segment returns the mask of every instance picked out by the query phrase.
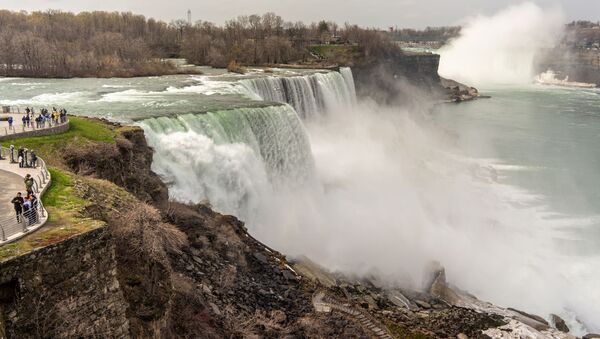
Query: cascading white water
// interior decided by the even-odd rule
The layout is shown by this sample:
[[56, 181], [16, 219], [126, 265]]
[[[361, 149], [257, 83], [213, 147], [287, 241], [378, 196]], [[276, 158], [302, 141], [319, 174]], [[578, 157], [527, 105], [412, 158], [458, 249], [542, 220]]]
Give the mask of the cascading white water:
[[[418, 286], [423, 267], [431, 260], [442, 260], [452, 282], [492, 301], [546, 315], [552, 312], [567, 315], [571, 312], [584, 315], [589, 324], [595, 326], [590, 317], [597, 308], [594, 304], [586, 305], [577, 292], [567, 293], [570, 281], [559, 273], [568, 270], [570, 263], [552, 253], [552, 239], [547, 236], [547, 222], [532, 203], [537, 199], [514, 187], [497, 183], [492, 173], [472, 159], [463, 159], [448, 140], [425, 122], [421, 125], [411, 118], [411, 113], [360, 104], [349, 110], [335, 103], [351, 103], [355, 100], [349, 70], [342, 70], [336, 77], [329, 74], [311, 76], [319, 80], [319, 90], [300, 89], [309, 77], [295, 79], [299, 86], [293, 93], [306, 107], [321, 101], [326, 114], [320, 119], [306, 119], [306, 132], [295, 110], [289, 105], [252, 109], [241, 109], [167, 118], [148, 119], [141, 122], [150, 144], [155, 150], [153, 169], [169, 182], [171, 198], [182, 201], [197, 202], [207, 199], [217, 210], [239, 216], [258, 239], [291, 255], [306, 255], [331, 269], [356, 274], [376, 274], [391, 283], [409, 283]], [[269, 78], [262, 83], [253, 79], [258, 92], [270, 100], [291, 102], [292, 92], [280, 96], [285, 81]], [[304, 112], [308, 118], [323, 111]]]
[[356, 97], [352, 73], [349, 68], [341, 68], [339, 72], [318, 73], [306, 76], [282, 77], [265, 77], [243, 80], [239, 82], [252, 98], [260, 100], [284, 103], [290, 104], [303, 119], [341, 107], [350, 107], [355, 103]]
[[170, 194], [173, 199], [185, 202], [196, 202], [207, 200], [221, 212], [234, 214], [246, 220], [253, 220], [253, 211], [271, 190], [285, 181], [285, 186], [303, 185], [314, 178], [314, 165], [310, 145], [302, 124], [293, 108], [285, 104], [260, 108], [246, 108], [187, 115], [146, 119], [139, 124], [144, 128], [149, 144], [157, 151], [152, 167], [170, 186]]

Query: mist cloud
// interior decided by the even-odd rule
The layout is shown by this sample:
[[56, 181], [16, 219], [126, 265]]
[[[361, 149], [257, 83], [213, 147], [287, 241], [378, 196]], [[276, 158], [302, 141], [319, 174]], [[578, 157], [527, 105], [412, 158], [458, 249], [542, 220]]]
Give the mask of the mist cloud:
[[465, 82], [477, 86], [488, 84], [516, 84], [531, 83], [534, 76], [534, 59], [536, 55], [542, 48], [553, 47], [559, 40], [563, 31], [564, 19], [562, 12], [558, 8], [544, 9], [531, 2], [527, 2], [504, 10], [493, 16], [485, 16], [481, 15], [468, 20], [459, 37], [441, 50], [440, 74], [445, 77]]

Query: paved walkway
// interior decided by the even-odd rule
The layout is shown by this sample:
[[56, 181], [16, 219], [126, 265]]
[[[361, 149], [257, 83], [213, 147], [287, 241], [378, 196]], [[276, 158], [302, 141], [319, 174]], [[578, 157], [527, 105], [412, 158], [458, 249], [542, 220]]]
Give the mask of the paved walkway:
[[15, 212], [13, 207], [10, 202], [15, 195], [15, 193], [20, 191], [24, 191], [23, 183], [23, 179], [18, 175], [14, 173], [3, 170], [0, 170], [0, 183], [1, 187], [0, 194], [0, 220], [6, 220], [11, 217], [15, 217]]
[[[0, 187], [2, 187], [0, 195], [0, 245], [14, 241], [38, 229], [44, 225], [48, 217], [47, 212], [41, 202], [41, 197], [50, 184], [50, 176], [42, 159], [38, 159], [38, 168], [20, 168], [17, 163], [11, 163], [6, 148], [4, 150], [5, 159], [0, 160]], [[17, 192], [22, 192], [25, 197], [25, 190], [24, 179], [27, 174], [31, 175], [36, 183], [34, 191], [39, 202], [39, 206], [38, 210], [39, 214], [37, 222], [30, 225], [25, 225], [17, 221], [13, 206], [10, 202]]]
[[[54, 124], [51, 125], [49, 121], [44, 124], [42, 128], [36, 128], [36, 124], [34, 120], [39, 114], [32, 115], [31, 118], [30, 124], [28, 127], [23, 125], [22, 118], [26, 115], [21, 113], [0, 113], [0, 136], [3, 136], [11, 134], [15, 134], [15, 137], [18, 137], [18, 133], [20, 133], [28, 131], [32, 131], [40, 129], [49, 128], [55, 126]], [[13, 116], [13, 124], [12, 128], [10, 128], [7, 120], [4, 120], [9, 116]]]

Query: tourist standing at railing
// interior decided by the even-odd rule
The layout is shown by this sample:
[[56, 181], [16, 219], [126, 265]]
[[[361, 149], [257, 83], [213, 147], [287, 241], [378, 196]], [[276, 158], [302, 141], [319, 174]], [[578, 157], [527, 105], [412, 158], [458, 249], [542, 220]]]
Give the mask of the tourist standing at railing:
[[26, 222], [27, 220], [26, 226], [31, 224], [33, 211], [31, 204], [31, 201], [28, 195], [24, 200], [23, 207], [23, 216], [25, 220]]
[[16, 215], [17, 222], [21, 222], [20, 217], [22, 213], [23, 209], [23, 205], [24, 201], [23, 197], [21, 196], [21, 192], [18, 192], [16, 196], [11, 201], [11, 202], [14, 206], [14, 208]]
[[37, 156], [33, 150], [31, 150], [30, 153], [30, 164], [29, 162], [30, 167], [36, 168], [37, 166]]
[[65, 122], [66, 120], [67, 110], [63, 108], [63, 109], [60, 110], [59, 114], [60, 122], [61, 124]]
[[37, 223], [38, 219], [37, 206], [38, 208], [38, 201], [35, 195], [33, 194], [32, 193], [29, 197], [29, 199], [31, 206], [31, 213], [30, 224], [34, 224]]
[[19, 147], [17, 154], [19, 166], [21, 168], [25, 167], [24, 166], [24, 162], [25, 158], [24, 159], [25, 154], [24, 153], [24, 149], [21, 147]]
[[9, 130], [12, 130], [13, 128], [13, 117], [11, 116], [9, 116], [7, 120], [9, 125]]
[[33, 189], [34, 181], [33, 176], [32, 178], [30, 174], [27, 174], [24, 180], [24, 182], [27, 192], [28, 195], [33, 194]]
[[24, 128], [26, 125], [26, 116], [23, 116], [22, 119], [22, 123]]

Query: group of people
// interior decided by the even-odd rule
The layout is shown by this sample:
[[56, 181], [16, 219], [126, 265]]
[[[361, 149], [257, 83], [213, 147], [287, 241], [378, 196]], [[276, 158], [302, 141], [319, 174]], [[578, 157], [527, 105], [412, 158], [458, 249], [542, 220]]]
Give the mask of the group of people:
[[[20, 168], [36, 168], [38, 164], [38, 158], [34, 150], [30, 150], [26, 148], [20, 147], [16, 152], [16, 157], [15, 154], [15, 150], [14, 145], [11, 145], [9, 149], [10, 157], [10, 163], [18, 163]], [[0, 160], [3, 159], [1, 152], [0, 153]]]
[[[49, 127], [50, 126], [66, 122], [67, 118], [67, 110], [63, 108], [59, 110], [54, 106], [51, 113], [47, 108], [41, 108], [38, 115], [35, 117], [35, 112], [33, 108], [26, 107], [25, 114], [22, 118], [23, 127], [34, 127], [35, 122], [35, 128], [45, 128], [47, 123]], [[7, 119], [9, 125], [9, 129], [13, 129], [14, 120], [12, 116], [9, 116]]]
[[26, 191], [26, 195], [27, 196], [23, 197], [21, 192], [18, 192], [16, 196], [11, 200], [12, 205], [13, 204], [16, 215], [17, 222], [20, 223], [25, 222], [27, 226], [34, 224], [38, 222], [38, 200], [33, 191], [34, 181], [33, 177], [29, 174], [27, 174], [24, 180]]

